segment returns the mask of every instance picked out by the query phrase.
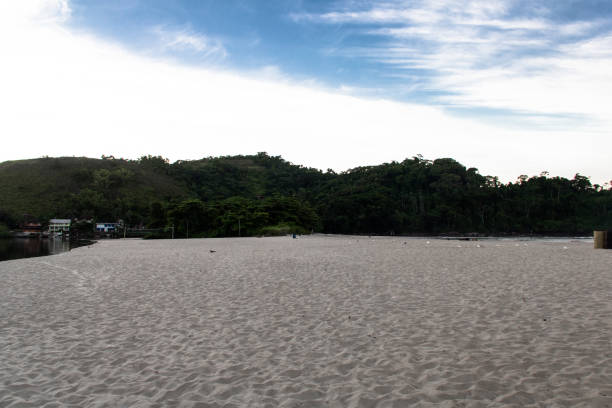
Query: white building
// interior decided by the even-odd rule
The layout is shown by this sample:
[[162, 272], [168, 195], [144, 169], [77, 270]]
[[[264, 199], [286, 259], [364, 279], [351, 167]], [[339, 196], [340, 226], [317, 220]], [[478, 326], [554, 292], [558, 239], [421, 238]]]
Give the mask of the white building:
[[119, 228], [120, 224], [118, 223], [96, 223], [96, 232], [105, 233], [109, 233], [116, 232]]
[[69, 232], [71, 224], [71, 220], [69, 219], [51, 219], [49, 222], [49, 233], [52, 234], [56, 234], [64, 232]]

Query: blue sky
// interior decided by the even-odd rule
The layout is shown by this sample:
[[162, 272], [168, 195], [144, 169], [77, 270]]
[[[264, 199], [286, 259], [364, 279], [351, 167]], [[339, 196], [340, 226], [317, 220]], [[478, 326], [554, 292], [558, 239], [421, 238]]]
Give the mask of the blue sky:
[[[339, 170], [424, 154], [428, 158], [451, 157], [506, 180], [543, 171], [570, 177], [579, 172], [602, 184], [612, 178], [607, 156], [612, 147], [612, 2], [608, 1], [490, 0], [413, 0], [407, 1], [319, 0], [194, 0], [160, 1], [32, 0], [3, 4], [5, 54], [13, 62], [0, 71], [6, 86], [22, 96], [25, 88], [36, 112], [47, 118], [43, 128], [57, 144], [18, 145], [4, 151], [0, 161], [42, 154], [137, 157], [141, 154], [161, 154], [173, 160], [262, 151], [279, 154], [296, 163]], [[5, 95], [4, 106], [12, 119], [0, 131], [21, 136], [22, 140], [39, 137], [42, 129], [24, 120], [32, 115], [32, 105], [15, 103]], [[83, 132], [102, 138], [105, 143], [74, 143]]]
[[449, 107], [478, 108], [473, 114], [501, 114], [500, 109], [527, 114], [567, 115], [575, 120], [571, 111], [564, 112], [553, 108], [536, 110], [508, 104], [492, 107], [485, 101], [466, 101], [461, 83], [452, 83], [458, 73], [519, 77], [555, 70], [555, 66], [536, 59], [570, 58], [574, 47], [583, 47], [585, 42], [602, 40], [609, 46], [612, 27], [612, 3], [608, 1], [433, 1], [429, 0], [393, 1], [206, 0], [202, 1], [119, 1], [73, 0], [71, 25], [121, 43], [137, 52], [168, 55], [190, 64], [241, 71], [272, 69], [298, 80], [315, 81], [333, 88], [347, 87], [361, 93], [412, 102], [437, 104]]

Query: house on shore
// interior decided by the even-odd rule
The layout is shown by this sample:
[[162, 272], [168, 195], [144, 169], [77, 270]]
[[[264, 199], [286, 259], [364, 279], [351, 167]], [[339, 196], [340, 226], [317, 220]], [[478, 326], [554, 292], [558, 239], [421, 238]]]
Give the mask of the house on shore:
[[50, 235], [57, 235], [65, 233], [69, 233], [71, 224], [71, 219], [50, 219], [49, 222], [49, 226], [48, 230]]
[[21, 231], [16, 236], [23, 237], [38, 237], [42, 235], [42, 226], [40, 222], [34, 221], [24, 222], [20, 227]]
[[101, 222], [103, 223], [96, 223], [96, 225], [95, 229], [97, 233], [104, 234], [112, 234], [118, 232], [120, 228], [121, 224], [121, 223], [114, 222], [116, 223], [109, 222], [105, 222], [107, 223]]

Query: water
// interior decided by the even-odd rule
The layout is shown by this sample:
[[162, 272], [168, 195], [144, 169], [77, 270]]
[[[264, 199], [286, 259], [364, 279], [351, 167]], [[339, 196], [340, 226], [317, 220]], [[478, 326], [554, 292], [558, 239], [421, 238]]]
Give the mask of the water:
[[0, 239], [0, 261], [14, 259], [34, 257], [52, 255], [66, 252], [75, 247], [79, 246], [79, 244], [71, 243], [67, 240], [55, 239], [27, 238], [11, 238], [7, 239]]

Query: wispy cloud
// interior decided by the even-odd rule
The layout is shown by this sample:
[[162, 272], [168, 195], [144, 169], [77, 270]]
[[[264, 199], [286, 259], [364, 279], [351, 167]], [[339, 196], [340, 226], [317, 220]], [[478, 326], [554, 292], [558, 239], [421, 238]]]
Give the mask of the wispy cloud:
[[602, 68], [612, 66], [612, 23], [606, 20], [561, 22], [552, 20], [550, 10], [540, 7], [537, 12], [520, 12], [521, 0], [419, 0], [394, 2], [382, 1], [365, 3], [338, 2], [334, 11], [318, 14], [301, 14], [291, 16], [295, 21], [305, 23], [353, 25], [358, 34], [378, 39], [373, 46], [350, 47], [336, 51], [337, 55], [368, 60], [390, 67], [380, 75], [411, 78], [417, 89], [438, 92], [429, 102], [453, 106], [503, 109], [541, 117], [560, 115], [590, 117], [594, 120], [608, 120], [612, 115], [611, 103], [598, 104], [609, 98], [612, 71]]
[[167, 52], [185, 52], [194, 53], [203, 58], [209, 60], [220, 60], [224, 59], [228, 56], [228, 52], [220, 40], [211, 38], [187, 28], [174, 29], [163, 26], [155, 26], [152, 31], [157, 37], [162, 51]]

